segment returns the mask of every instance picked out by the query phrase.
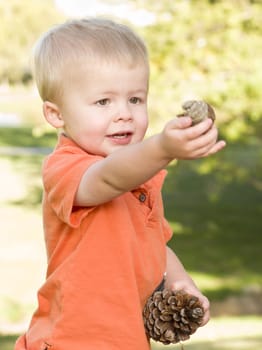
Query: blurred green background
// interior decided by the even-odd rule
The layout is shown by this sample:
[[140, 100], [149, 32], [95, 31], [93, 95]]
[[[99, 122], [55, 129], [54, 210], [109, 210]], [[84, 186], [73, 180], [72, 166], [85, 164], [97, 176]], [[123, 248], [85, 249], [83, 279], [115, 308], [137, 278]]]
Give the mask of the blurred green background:
[[[150, 54], [151, 76], [149, 103], [151, 123], [149, 134], [160, 130], [166, 121], [180, 112], [182, 101], [193, 98], [204, 99], [215, 107], [220, 137], [227, 141], [227, 148], [219, 154], [204, 160], [180, 161], [170, 166], [163, 193], [167, 218], [173, 227], [175, 234], [170, 243], [201, 289], [211, 299], [212, 320], [185, 344], [186, 349], [261, 349], [262, 343], [262, 218], [262, 63], [262, 5], [261, 1], [236, 0], [232, 1], [184, 0], [134, 0], [130, 1], [103, 1], [111, 7], [110, 17], [117, 17], [119, 6], [127, 6], [129, 13], [143, 10], [144, 19], [149, 15], [151, 22], [146, 25], [131, 22], [130, 18], [119, 19], [134, 28], [147, 42]], [[18, 334], [25, 330], [36, 304], [36, 292], [44, 278], [46, 264], [41, 221], [41, 166], [43, 158], [56, 143], [56, 134], [44, 122], [41, 110], [41, 103], [33, 82], [30, 61], [32, 47], [38, 36], [52, 25], [70, 16], [57, 7], [55, 1], [10, 0], [0, 2], [0, 183], [0, 206], [1, 224], [0, 247], [0, 350], [11, 350]], [[153, 349], [162, 349], [161, 344], [153, 344]], [[82, 1], [74, 1], [79, 7]]]

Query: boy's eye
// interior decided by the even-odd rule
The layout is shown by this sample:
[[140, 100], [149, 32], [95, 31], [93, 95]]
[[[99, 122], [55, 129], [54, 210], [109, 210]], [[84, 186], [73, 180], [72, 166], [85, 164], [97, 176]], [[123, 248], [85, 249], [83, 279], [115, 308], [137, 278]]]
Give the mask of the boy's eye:
[[105, 98], [106, 99], [102, 99], [96, 102], [97, 105], [104, 106], [108, 104], [109, 103], [109, 99]]
[[141, 99], [137, 97], [134, 97], [130, 98], [130, 103], [135, 104], [137, 104], [141, 102]]

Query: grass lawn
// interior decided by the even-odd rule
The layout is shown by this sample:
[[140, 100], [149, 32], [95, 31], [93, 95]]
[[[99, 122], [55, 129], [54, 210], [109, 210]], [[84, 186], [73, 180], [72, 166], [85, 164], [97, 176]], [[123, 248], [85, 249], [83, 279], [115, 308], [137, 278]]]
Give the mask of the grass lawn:
[[[234, 350], [232, 349], [243, 350], [249, 349], [256, 350], [260, 350], [262, 345], [262, 335], [261, 331], [262, 323], [262, 317], [252, 317], [232, 318], [228, 317], [226, 318], [216, 318], [211, 320], [205, 327], [201, 328], [187, 341], [183, 343], [184, 350]], [[171, 345], [165, 346], [160, 343], [152, 343], [152, 350], [181, 350], [181, 344]]]
[[[212, 301], [231, 295], [241, 294], [248, 286], [262, 288], [262, 262], [261, 257], [262, 235], [262, 183], [261, 179], [262, 169], [261, 146], [230, 145], [222, 153], [209, 159], [189, 162], [180, 162], [174, 166], [170, 166], [163, 193], [166, 215], [175, 232], [173, 239], [169, 243], [177, 253], [200, 287]], [[0, 276], [1, 280], [0, 297], [0, 332], [4, 334], [18, 334], [25, 329], [35, 305], [36, 299], [36, 291], [42, 282], [45, 271], [45, 253], [42, 235], [41, 212], [41, 185], [40, 172], [43, 155], [26, 155], [8, 156], [2, 155], [0, 159], [0, 210], [1, 219], [0, 252]], [[186, 342], [184, 346], [186, 350], [199, 350], [204, 348], [208, 350], [249, 349], [257, 350], [262, 348], [261, 330], [262, 326], [261, 317], [239, 319], [213, 319], [211, 323], [199, 331], [190, 342]], [[0, 130], [1, 146], [8, 146], [53, 147], [56, 137], [53, 133], [34, 138], [29, 128], [9, 128]], [[15, 337], [8, 335], [0, 337], [0, 350], [12, 349]], [[162, 349], [161, 345], [153, 343], [153, 350]], [[179, 345], [164, 348], [181, 349]], [[249, 331], [244, 329], [249, 326]]]
[[164, 188], [164, 196], [166, 211], [166, 215], [174, 230], [174, 235], [170, 244], [180, 257], [186, 267], [196, 278], [200, 286], [209, 297], [213, 299], [222, 298], [229, 294], [239, 293], [248, 286], [253, 285], [262, 288], [262, 262], [261, 258], [262, 236], [262, 181], [261, 177], [262, 171], [262, 154], [260, 146], [252, 146], [248, 147], [239, 145], [229, 146], [222, 153], [205, 160], [200, 160], [189, 162], [180, 162], [175, 166], [169, 168], [169, 173]]
[[[199, 329], [191, 338], [191, 339], [183, 343], [184, 350], [234, 350], [232, 349], [243, 350], [249, 349], [256, 350], [261, 350], [262, 344], [262, 336], [261, 332], [262, 322], [262, 317], [244, 317], [240, 318], [223, 318], [213, 319], [204, 327]], [[15, 340], [17, 339], [17, 335], [1, 336], [0, 334], [0, 350], [13, 350]], [[160, 343], [152, 342], [152, 350], [181, 350], [181, 344], [178, 344], [165, 346]], [[123, 348], [124, 350], [124, 343]]]

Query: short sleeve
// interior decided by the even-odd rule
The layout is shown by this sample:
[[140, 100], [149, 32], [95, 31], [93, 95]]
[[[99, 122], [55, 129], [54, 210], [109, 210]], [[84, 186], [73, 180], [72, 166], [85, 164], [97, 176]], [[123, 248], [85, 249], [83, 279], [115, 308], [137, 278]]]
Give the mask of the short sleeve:
[[45, 193], [44, 194], [46, 205], [49, 205], [60, 220], [73, 227], [79, 226], [82, 220], [94, 207], [85, 208], [77, 207], [73, 207], [74, 198], [83, 175], [90, 166], [102, 158], [98, 156], [92, 156], [81, 150], [77, 151], [73, 148], [68, 147], [66, 150], [59, 150], [50, 155], [45, 162], [43, 168], [43, 181]]
[[162, 195], [162, 191], [161, 193], [162, 188], [165, 178], [167, 175], [167, 170], [164, 169], [160, 171], [144, 185], [148, 188], [151, 190], [149, 191], [153, 193], [153, 198], [158, 201], [158, 205], [160, 212], [161, 224], [165, 242], [168, 242], [171, 238], [173, 234], [173, 231], [167, 219], [165, 218], [164, 213], [164, 209]]
[[163, 230], [166, 243], [167, 242], [172, 238], [173, 232], [172, 228], [171, 227], [166, 218], [163, 218]]

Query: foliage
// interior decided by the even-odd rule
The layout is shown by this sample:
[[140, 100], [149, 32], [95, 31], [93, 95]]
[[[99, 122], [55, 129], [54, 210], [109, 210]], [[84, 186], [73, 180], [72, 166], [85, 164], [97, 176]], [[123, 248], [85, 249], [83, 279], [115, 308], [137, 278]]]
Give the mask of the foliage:
[[152, 115], [157, 120], [161, 115], [164, 120], [174, 116], [180, 108], [181, 101], [190, 98], [203, 98], [215, 106], [222, 126], [224, 137], [231, 142], [241, 141], [246, 143], [253, 142], [260, 138], [262, 133], [261, 111], [262, 107], [262, 70], [261, 66], [262, 48], [261, 33], [262, 2], [257, 1], [239, 0], [235, 1], [219, 0], [188, 1], [180, 0], [171, 2], [167, 0], [163, 1], [152, 0], [150, 3], [144, 0], [136, 0], [137, 6], [144, 6], [156, 14], [156, 21], [150, 26], [145, 27], [141, 31], [148, 45], [151, 59], [152, 84], [151, 85]]
[[29, 53], [34, 42], [40, 34], [50, 26], [61, 19], [62, 15], [58, 13], [52, 0], [41, 1], [29, 0], [10, 0], [8, 1], [0, 1], [0, 20], [1, 24], [0, 39], [0, 64], [1, 68], [0, 75], [0, 82], [16, 83], [21, 81], [26, 82], [30, 80], [31, 74], [29, 60]]

